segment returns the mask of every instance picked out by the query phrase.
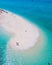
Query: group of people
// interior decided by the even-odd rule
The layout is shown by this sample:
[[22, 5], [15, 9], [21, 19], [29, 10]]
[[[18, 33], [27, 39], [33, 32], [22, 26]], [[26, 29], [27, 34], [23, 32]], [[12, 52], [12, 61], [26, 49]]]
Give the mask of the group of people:
[[2, 12], [9, 13], [5, 11], [6, 10], [0, 9], [0, 15]]

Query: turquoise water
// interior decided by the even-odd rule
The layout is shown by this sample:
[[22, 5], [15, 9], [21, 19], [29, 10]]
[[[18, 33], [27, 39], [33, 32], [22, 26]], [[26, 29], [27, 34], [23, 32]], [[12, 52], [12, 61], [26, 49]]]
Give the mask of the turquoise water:
[[5, 57], [6, 51], [6, 47], [7, 43], [10, 39], [11, 38], [11, 34], [7, 32], [4, 28], [0, 27], [0, 65], [5, 64], [3, 63], [7, 60], [5, 59], [6, 55]]
[[[37, 48], [34, 48], [32, 53], [30, 52], [32, 54], [24, 54], [22, 53], [23, 58], [22, 59], [21, 61], [20, 59], [20, 63], [23, 65], [48, 65], [48, 63], [52, 63], [52, 1], [50, 0], [43, 0], [45, 1], [41, 0], [40, 1], [38, 0], [34, 1], [36, 0], [32, 1], [34, 0], [30, 1], [32, 0], [27, 1], [29, 0], [18, 0], [20, 1], [14, 0], [16, 1], [12, 0], [4, 0], [6, 1], [2, 0], [1, 2], [0, 0], [0, 8], [3, 8], [12, 12], [21, 16], [25, 18], [34, 24], [36, 24], [42, 31], [42, 33], [43, 31], [46, 37], [46, 40], [44, 40], [45, 42], [40, 44], [37, 50]], [[9, 64], [3, 64], [7, 61], [6, 58], [6, 49], [7, 43], [11, 37], [11, 34], [7, 32], [1, 27], [0, 30], [0, 65], [3, 65], [1, 64], [7, 65]], [[13, 61], [12, 60], [15, 56], [16, 61], [14, 62], [11, 62], [11, 65], [21, 65], [17, 62], [19, 62], [17, 55], [19, 56], [19, 54], [15, 55], [13, 55], [14, 57], [10, 60]]]

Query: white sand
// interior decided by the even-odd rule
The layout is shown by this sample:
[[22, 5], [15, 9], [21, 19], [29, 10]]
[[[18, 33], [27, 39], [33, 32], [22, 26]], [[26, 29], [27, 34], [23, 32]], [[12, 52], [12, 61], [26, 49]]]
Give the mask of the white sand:
[[40, 33], [38, 32], [40, 32], [38, 28], [34, 25], [28, 21], [19, 16], [14, 14], [10, 12], [6, 13], [7, 12], [2, 12], [0, 15], [0, 26], [4, 27], [7, 31], [14, 34], [13, 36], [8, 43], [8, 44], [12, 49], [19, 50], [17, 49], [22, 50], [26, 50], [32, 47], [37, 43], [38, 39], [39, 37], [40, 39]]

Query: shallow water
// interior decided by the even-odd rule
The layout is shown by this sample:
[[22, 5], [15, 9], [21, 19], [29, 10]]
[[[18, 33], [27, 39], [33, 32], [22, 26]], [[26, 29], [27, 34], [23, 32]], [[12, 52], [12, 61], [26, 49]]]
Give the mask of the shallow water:
[[[25, 18], [34, 24], [36, 24], [42, 31], [42, 33], [43, 31], [46, 38], [45, 40], [43, 39], [44, 42], [42, 43], [37, 44], [36, 47], [31, 50], [27, 52], [18, 52], [20, 51], [16, 52], [15, 53], [14, 55], [14, 51], [9, 49], [10, 50], [6, 51], [7, 49], [7, 43], [10, 39], [11, 38], [11, 34], [7, 32], [1, 27], [0, 30], [0, 65], [5, 64], [3, 65], [8, 65], [9, 62], [9, 65], [48, 65], [48, 63], [52, 63], [52, 1], [51, 0], [43, 1], [44, 0], [36, 1], [20, 1], [14, 0], [16, 1], [8, 0], [2, 1], [4, 0], [2, 0], [0, 3], [0, 8], [3, 8], [12, 12], [21, 16]], [[6, 55], [7, 57], [9, 59], [6, 59]], [[8, 57], [7, 55], [8, 53]], [[10, 58], [10, 62], [9, 60]]]

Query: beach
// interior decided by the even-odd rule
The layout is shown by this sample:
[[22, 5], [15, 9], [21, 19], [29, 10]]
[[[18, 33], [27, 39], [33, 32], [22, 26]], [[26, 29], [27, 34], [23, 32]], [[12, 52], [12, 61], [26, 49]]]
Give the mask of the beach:
[[[9, 32], [12, 33], [12, 38], [8, 41], [8, 44], [13, 49], [17, 50], [18, 48], [19, 50], [26, 50], [33, 47], [38, 42], [38, 40], [40, 38], [40, 31], [39, 31], [39, 28], [36, 25], [34, 25], [31, 23], [29, 21], [21, 17], [22, 16], [16, 15], [12, 13], [7, 11], [5, 12], [5, 10], [2, 10], [2, 12], [0, 16], [1, 19], [0, 19], [0, 26], [2, 26], [4, 29]], [[7, 12], [7, 13], [6, 13]]]

